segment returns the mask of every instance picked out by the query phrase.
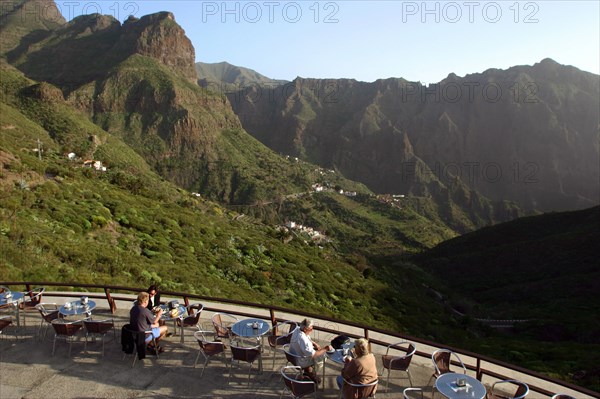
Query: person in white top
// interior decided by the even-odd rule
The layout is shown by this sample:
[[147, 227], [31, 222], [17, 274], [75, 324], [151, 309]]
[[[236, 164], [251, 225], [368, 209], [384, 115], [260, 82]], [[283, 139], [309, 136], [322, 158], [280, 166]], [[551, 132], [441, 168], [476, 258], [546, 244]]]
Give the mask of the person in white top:
[[313, 330], [313, 321], [309, 319], [304, 319], [299, 325], [299, 327], [293, 332], [290, 343], [290, 351], [291, 353], [301, 357], [299, 360], [298, 365], [304, 369], [306, 375], [318, 383], [320, 382], [315, 370], [315, 364], [324, 356], [326, 351], [332, 350], [332, 346], [328, 345], [322, 348], [309, 337]]

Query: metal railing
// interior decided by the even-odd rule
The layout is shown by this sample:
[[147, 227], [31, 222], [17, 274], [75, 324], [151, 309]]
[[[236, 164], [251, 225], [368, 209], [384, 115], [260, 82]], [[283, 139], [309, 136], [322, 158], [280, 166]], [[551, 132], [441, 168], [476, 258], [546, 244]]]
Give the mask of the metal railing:
[[[162, 297], [182, 298], [185, 306], [189, 306], [191, 300], [198, 300], [237, 306], [245, 308], [254, 308], [268, 311], [270, 319], [273, 325], [279, 321], [287, 320], [289, 318], [277, 316], [285, 314], [321, 320], [338, 325], [345, 326], [347, 330], [362, 331], [362, 335], [323, 326], [315, 326], [315, 330], [333, 334], [343, 333], [351, 338], [365, 337], [373, 344], [385, 347], [400, 340], [409, 341], [433, 348], [445, 348], [475, 360], [475, 364], [464, 364], [467, 368], [475, 373], [477, 379], [481, 381], [485, 376], [499, 380], [512, 379], [513, 377], [490, 369], [490, 366], [505, 369], [522, 374], [536, 380], [556, 385], [595, 398], [600, 398], [600, 393], [521, 367], [486, 356], [459, 348], [449, 346], [383, 329], [375, 328], [359, 323], [327, 317], [313, 313], [276, 306], [187, 293], [170, 291], [161, 291]], [[132, 287], [120, 286], [87, 284], [46, 282], [21, 282], [0, 282], [4, 286], [24, 286], [26, 292], [36, 287], [59, 287], [84, 290], [89, 298], [98, 299], [106, 299], [111, 312], [117, 312], [117, 301], [132, 301], [131, 294], [136, 294], [144, 289]], [[247, 317], [263, 318], [263, 315], [239, 310], [234, 311], [214, 306], [207, 306], [203, 310], [217, 312], [228, 312]], [[541, 386], [527, 381], [530, 391], [539, 393], [549, 397], [555, 393]], [[43, 296], [72, 297], [80, 297], [79, 293], [70, 294], [65, 292], [55, 293], [46, 290]], [[415, 356], [431, 359], [432, 352], [422, 351], [416, 351]], [[369, 338], [374, 335], [378, 335], [393, 338], [392, 342]], [[484, 364], [490, 365], [484, 368]]]

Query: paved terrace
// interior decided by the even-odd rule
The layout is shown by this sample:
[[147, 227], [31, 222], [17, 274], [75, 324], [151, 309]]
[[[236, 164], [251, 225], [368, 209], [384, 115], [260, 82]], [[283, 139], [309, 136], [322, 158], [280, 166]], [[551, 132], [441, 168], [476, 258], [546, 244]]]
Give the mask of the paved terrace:
[[[128, 323], [128, 313], [131, 301], [116, 301], [118, 310], [112, 314], [106, 300], [96, 299], [98, 306], [93, 313], [93, 319], [113, 318], [117, 331], [117, 341], [106, 343], [104, 358], [100, 355], [101, 343], [89, 343], [87, 353], [83, 349], [83, 343], [73, 343], [71, 358], [68, 354], [68, 345], [61, 341], [57, 342], [56, 354], [51, 356], [53, 332], [50, 327], [45, 341], [37, 336], [40, 319], [39, 313], [26, 313], [26, 328], [22, 323], [20, 332], [13, 326], [7, 327], [0, 338], [0, 398], [206, 398], [250, 399], [255, 398], [280, 398], [283, 386], [278, 371], [286, 362], [282, 352], [278, 352], [274, 368], [271, 351], [267, 344], [263, 356], [264, 372], [258, 375], [254, 366], [249, 387], [247, 383], [247, 368], [234, 368], [233, 376], [229, 382], [229, 370], [220, 358], [211, 359], [201, 379], [201, 363], [194, 369], [198, 346], [189, 328], [185, 332], [185, 342], [181, 343], [177, 334], [163, 340], [164, 351], [158, 360], [152, 355], [132, 366], [133, 358], [129, 354], [124, 361], [119, 341], [121, 325]], [[431, 359], [416, 355], [410, 367], [415, 387], [422, 387], [427, 397], [431, 396], [431, 388], [428, 384], [433, 370]], [[403, 389], [409, 385], [404, 373], [392, 372], [388, 391], [384, 392], [385, 375], [381, 377], [377, 398], [401, 398]], [[316, 325], [331, 331], [313, 331], [313, 338], [324, 345], [336, 335], [331, 330], [342, 331], [360, 336], [363, 331], [347, 326], [339, 326], [329, 321], [316, 320]], [[339, 392], [335, 384], [335, 377], [339, 374], [340, 366], [327, 362], [324, 386], [316, 395], [320, 398], [338, 398]], [[203, 302], [206, 307], [217, 308], [234, 313], [245, 313], [262, 314], [264, 319], [269, 320], [269, 310], [244, 308], [237, 306]], [[553, 392], [569, 393], [581, 399], [594, 397], [545, 382], [544, 389]], [[60, 305], [73, 298], [62, 297], [60, 293], [49, 294], [54, 296], [44, 295], [44, 302], [54, 302]], [[213, 311], [203, 311], [202, 316], [202, 327], [206, 330], [214, 330], [210, 321]], [[527, 382], [530, 377], [503, 369], [502, 374]], [[380, 368], [381, 354], [386, 351], [384, 346], [372, 345]], [[397, 338], [372, 334], [370, 339], [398, 342]], [[287, 315], [278, 313], [276, 317], [299, 321], [303, 317], [291, 314]], [[548, 398], [548, 395], [532, 392], [527, 398]], [[496, 380], [484, 375], [482, 381], [487, 387]], [[421, 344], [416, 344], [419, 351], [432, 352], [435, 348], [426, 348]], [[462, 356], [463, 361], [468, 364], [471, 360]], [[78, 293], [69, 292], [68, 295], [77, 297]], [[119, 295], [134, 300], [133, 296]], [[436, 399], [442, 397], [436, 393]], [[474, 371], [468, 373], [475, 376]]]

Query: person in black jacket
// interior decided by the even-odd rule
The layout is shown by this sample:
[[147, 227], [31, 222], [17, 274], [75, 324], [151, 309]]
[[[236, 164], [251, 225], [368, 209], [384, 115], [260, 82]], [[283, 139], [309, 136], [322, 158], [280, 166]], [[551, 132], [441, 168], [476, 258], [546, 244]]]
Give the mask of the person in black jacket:
[[158, 290], [156, 285], [152, 284], [148, 289], [147, 292], [149, 295], [149, 299], [148, 303], [147, 308], [151, 310], [155, 307], [160, 305], [160, 294]]

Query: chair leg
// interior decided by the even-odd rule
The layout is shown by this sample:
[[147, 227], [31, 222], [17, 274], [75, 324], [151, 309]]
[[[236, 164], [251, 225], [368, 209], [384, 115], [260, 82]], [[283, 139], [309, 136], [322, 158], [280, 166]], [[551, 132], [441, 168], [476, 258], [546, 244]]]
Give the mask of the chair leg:
[[389, 385], [389, 381], [390, 377], [391, 369], [387, 369], [387, 374], [386, 385], [384, 391], [385, 392], [387, 393], [387, 390]]
[[56, 335], [53, 341], [53, 343], [52, 356], [54, 356], [55, 351], [56, 339]]
[[250, 363], [250, 365], [248, 373], [248, 386], [250, 386], [250, 378], [251, 374], [252, 366], [253, 363]]

